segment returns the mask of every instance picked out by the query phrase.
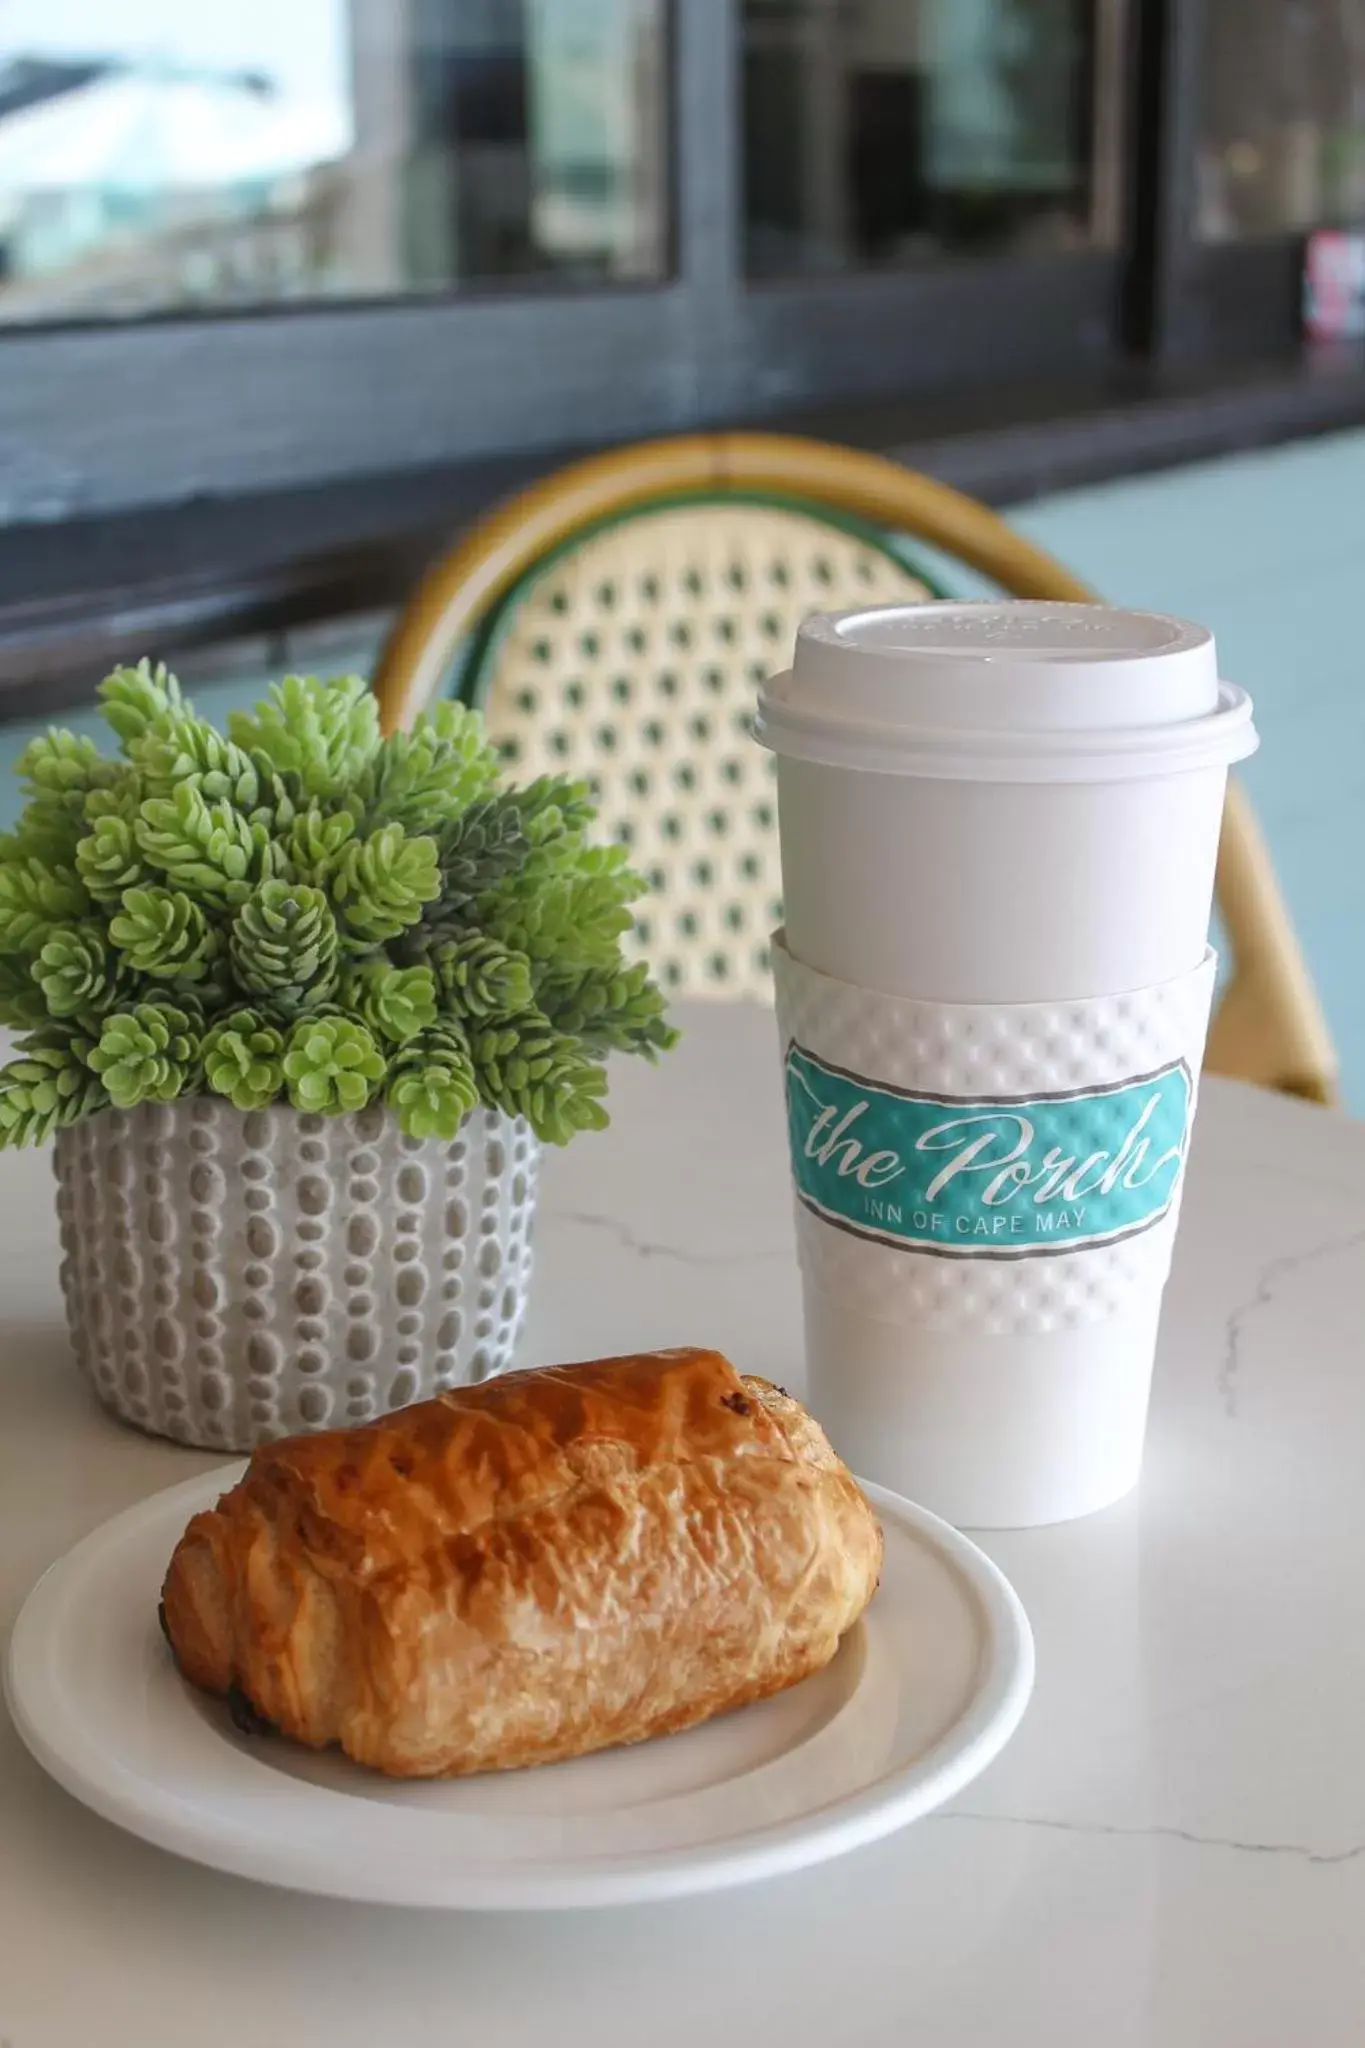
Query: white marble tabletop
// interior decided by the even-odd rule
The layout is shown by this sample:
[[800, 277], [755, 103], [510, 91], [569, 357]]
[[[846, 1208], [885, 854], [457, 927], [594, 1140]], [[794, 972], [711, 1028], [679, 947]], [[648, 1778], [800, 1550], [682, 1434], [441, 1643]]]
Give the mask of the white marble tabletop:
[[[182, 1863], [121, 1835], [74, 1804], [30, 1763], [0, 1710], [0, 2048], [390, 2048], [739, 2044], [971, 2048], [1357, 2048], [1365, 2034], [1365, 1126], [1229, 1084], [1206, 1086], [1160, 1353], [1146, 1478], [1137, 1496], [1088, 1522], [985, 1539], [1027, 1603], [1038, 1642], [1038, 1690], [1009, 1751], [954, 1809], [818, 1871], [709, 1900], [592, 1914], [460, 1917], [353, 1907], [277, 1893]], [[615, 1076], [613, 1130], [549, 1162], [528, 1362], [690, 1340], [724, 1346], [744, 1367], [800, 1384], [798, 1308], [771, 1015], [735, 1007], [688, 1013], [685, 1045], [658, 1071], [629, 1068]], [[40, 1571], [84, 1532], [128, 1502], [215, 1462], [126, 1432], [100, 1413], [77, 1380], [61, 1326], [47, 1158], [0, 1157], [0, 1630]]]

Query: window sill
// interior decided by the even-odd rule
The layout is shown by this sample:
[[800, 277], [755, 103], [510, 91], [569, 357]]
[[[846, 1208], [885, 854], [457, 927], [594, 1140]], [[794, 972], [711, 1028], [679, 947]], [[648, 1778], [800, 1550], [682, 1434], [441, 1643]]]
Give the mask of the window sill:
[[[246, 636], [277, 636], [324, 621], [387, 610], [400, 603], [421, 570], [461, 525], [506, 493], [574, 453], [558, 450], [232, 500], [203, 500], [51, 525], [0, 526], [0, 703], [6, 716], [34, 716], [90, 696], [94, 681], [115, 663], [153, 650], [168, 657]], [[1081, 382], [984, 389], [953, 398], [846, 405], [760, 423], [882, 452], [995, 505], [1365, 424], [1365, 350], [1181, 374], [1136, 366]]]

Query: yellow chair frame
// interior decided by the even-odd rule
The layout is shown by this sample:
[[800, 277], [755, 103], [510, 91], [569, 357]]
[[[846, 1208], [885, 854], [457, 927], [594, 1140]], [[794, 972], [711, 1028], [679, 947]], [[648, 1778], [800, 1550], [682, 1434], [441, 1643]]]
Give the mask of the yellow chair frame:
[[[877, 456], [808, 439], [763, 433], [721, 432], [645, 442], [574, 463], [510, 498], [477, 524], [427, 572], [400, 617], [381, 656], [374, 683], [385, 730], [404, 728], [442, 687], [457, 652], [493, 607], [543, 556], [588, 528], [683, 493], [771, 493], [857, 519], [944, 551], [1016, 597], [1095, 602], [1096, 593], [986, 507], [946, 485]], [[1265, 845], [1245, 792], [1235, 781], [1229, 786], [1217, 871], [1217, 900], [1232, 951], [1232, 973], [1210, 1030], [1208, 1069], [1327, 1104], [1336, 1099], [1337, 1058]]]

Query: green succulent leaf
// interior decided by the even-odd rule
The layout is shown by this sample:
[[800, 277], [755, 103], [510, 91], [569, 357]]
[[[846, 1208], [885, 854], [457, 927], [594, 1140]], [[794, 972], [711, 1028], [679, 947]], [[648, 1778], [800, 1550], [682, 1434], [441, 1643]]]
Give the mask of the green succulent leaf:
[[98, 1041], [88, 1055], [88, 1066], [101, 1078], [111, 1101], [119, 1108], [129, 1109], [146, 1100], [169, 1101], [192, 1090], [198, 1075], [201, 1019], [195, 1006], [168, 998], [113, 1012], [103, 1020]]
[[421, 918], [424, 907], [441, 892], [436, 839], [425, 835], [409, 837], [399, 825], [389, 824], [360, 839], [351, 839], [340, 850], [330, 876], [331, 897], [348, 937], [362, 945], [375, 945], [394, 938]]
[[436, 981], [430, 966], [396, 967], [383, 958], [366, 960], [347, 971], [340, 988], [340, 1007], [362, 1018], [377, 1038], [396, 1045], [404, 1044], [435, 1023], [437, 1011]]
[[117, 764], [102, 757], [93, 739], [64, 729], [53, 728], [31, 740], [15, 763], [16, 772], [27, 784], [31, 795], [83, 798], [90, 790], [107, 786], [117, 775]]
[[282, 1063], [290, 1102], [299, 1110], [327, 1114], [338, 1114], [362, 1109], [385, 1077], [386, 1063], [373, 1035], [364, 1024], [342, 1016], [301, 1017], [290, 1031]]
[[249, 814], [249, 822], [263, 826], [272, 838], [283, 844], [295, 820], [311, 801], [304, 790], [302, 777], [296, 772], [278, 772], [259, 749], [253, 749], [248, 757], [257, 775], [258, 797]]
[[533, 1009], [516, 1018], [484, 1026], [469, 1033], [471, 1056], [482, 1099], [512, 1115], [523, 1117], [543, 1142], [565, 1144], [580, 1130], [604, 1128], [609, 1118], [602, 1099], [606, 1091], [606, 1074], [600, 1062], [575, 1040], [555, 1030], [543, 1015]]
[[505, 792], [471, 805], [440, 832], [440, 890], [438, 900], [423, 921], [428, 931], [446, 935], [466, 929], [476, 922], [478, 901], [504, 879], [512, 876], [527, 859], [529, 847], [522, 810], [513, 794]]
[[76, 873], [69, 868], [51, 865], [34, 854], [0, 862], [0, 952], [37, 953], [53, 925], [81, 916], [89, 906], [86, 892]]
[[134, 667], [120, 667], [105, 678], [97, 689], [106, 721], [126, 748], [139, 738], [149, 725], [184, 708], [178, 680], [161, 664], [153, 666], [145, 658]]
[[479, 923], [540, 966], [552, 962], [563, 966], [611, 968], [620, 960], [620, 940], [634, 922], [630, 906], [647, 885], [630, 870], [625, 850], [617, 846], [577, 845], [562, 868], [545, 867], [532, 881], [522, 872], [479, 899]]
[[31, 740], [16, 762], [16, 772], [24, 779], [29, 799], [5, 848], [10, 857], [37, 856], [52, 865], [70, 867], [85, 826], [87, 803], [93, 799], [104, 800], [119, 781], [122, 771], [119, 763], [102, 758], [92, 739], [55, 727]]
[[13, 1030], [23, 1031], [46, 1024], [50, 1014], [44, 992], [34, 978], [32, 959], [22, 955], [0, 955], [0, 1024]]
[[86, 827], [92, 826], [106, 817], [120, 817], [131, 825], [136, 822], [143, 797], [142, 776], [130, 763], [113, 763], [113, 773], [108, 781], [88, 790], [82, 801], [82, 814]]
[[465, 706], [445, 701], [417, 719], [411, 732], [391, 734], [381, 742], [360, 780], [359, 788], [369, 824], [398, 823], [410, 832], [438, 831], [494, 788], [498, 778], [498, 764], [479, 713]]
[[205, 908], [217, 912], [242, 903], [258, 882], [286, 872], [287, 857], [261, 824], [253, 824], [230, 803], [207, 801], [192, 781], [179, 785], [172, 797], [144, 800], [134, 832], [143, 861], [162, 872], [171, 884], [198, 899]]
[[356, 781], [379, 745], [377, 706], [363, 678], [352, 675], [321, 682], [314, 678], [289, 675], [271, 689], [270, 697], [252, 713], [236, 712], [229, 719], [230, 736], [243, 751], [255, 754], [279, 774], [297, 774], [307, 795], [327, 799]]
[[291, 865], [299, 879], [324, 887], [343, 848], [355, 838], [357, 820], [349, 810], [326, 812], [315, 801], [295, 817], [288, 832], [286, 845]]
[[207, 974], [203, 981], [194, 984], [194, 995], [206, 1017], [217, 1017], [225, 1011], [241, 1006], [244, 996], [236, 980], [227, 947], [222, 945], [210, 963]]
[[237, 983], [243, 991], [270, 997], [277, 1007], [290, 1011], [324, 1002], [335, 985], [339, 930], [326, 894], [307, 884], [272, 880], [261, 883], [238, 909], [231, 928], [230, 955]]
[[251, 759], [211, 725], [186, 709], [164, 715], [148, 725], [127, 750], [142, 778], [145, 797], [172, 795], [181, 783], [192, 783], [207, 802], [227, 802], [245, 812], [251, 812], [260, 800], [260, 777]]
[[34, 1033], [20, 1041], [17, 1057], [0, 1069], [0, 1149], [39, 1144], [58, 1130], [82, 1120], [106, 1105], [109, 1097], [102, 1083], [86, 1064], [91, 1041], [80, 1035], [52, 1028]]
[[244, 1007], [225, 1014], [207, 1030], [201, 1046], [206, 1086], [229, 1099], [241, 1112], [260, 1109], [284, 1092], [284, 1033], [262, 1011]]
[[122, 912], [111, 919], [108, 935], [136, 971], [158, 980], [196, 982], [204, 979], [217, 948], [217, 938], [204, 913], [185, 891], [154, 885], [127, 889], [122, 898]]
[[53, 1019], [95, 1018], [117, 1001], [121, 986], [119, 956], [108, 946], [102, 927], [91, 922], [52, 928], [32, 963], [31, 977], [41, 991], [47, 1012]]
[[134, 821], [116, 812], [99, 817], [76, 845], [75, 866], [80, 879], [91, 897], [98, 902], [109, 904], [121, 902], [124, 893], [147, 879], [151, 872], [141, 855]]
[[386, 1098], [409, 1137], [452, 1141], [466, 1117], [479, 1101], [479, 1089], [467, 1042], [459, 1030], [438, 1026], [425, 1031], [404, 1048], [392, 1061]]
[[33, 857], [52, 867], [71, 868], [76, 848], [85, 829], [84, 806], [88, 799], [78, 791], [65, 794], [42, 793], [32, 797], [20, 813], [13, 832], [0, 837], [0, 859], [7, 863]]
[[579, 839], [591, 828], [595, 818], [595, 809], [588, 784], [581, 779], [552, 775], [538, 778], [520, 788], [507, 793], [520, 815], [523, 834], [530, 848], [542, 848], [571, 837]]
[[117, 818], [131, 825], [136, 823], [142, 800], [141, 776], [125, 765], [112, 783], [87, 792], [82, 804], [82, 818], [88, 829], [107, 818]]
[[540, 979], [536, 992], [538, 1004], [557, 1029], [581, 1040], [590, 1049], [598, 1052], [619, 1051], [653, 1059], [676, 1044], [679, 1034], [667, 1021], [665, 998], [651, 978], [645, 962], [556, 973], [553, 968]]
[[498, 939], [476, 930], [437, 944], [427, 956], [440, 992], [442, 1011], [458, 1019], [472, 1021], [512, 1016], [531, 1009], [535, 1003], [530, 962], [525, 954], [511, 950]]

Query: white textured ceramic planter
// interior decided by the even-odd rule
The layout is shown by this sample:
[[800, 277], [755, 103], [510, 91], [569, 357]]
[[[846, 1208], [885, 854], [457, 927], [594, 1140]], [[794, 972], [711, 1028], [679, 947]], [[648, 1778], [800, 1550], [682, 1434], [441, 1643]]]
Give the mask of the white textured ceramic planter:
[[511, 1364], [527, 1303], [539, 1146], [524, 1122], [476, 1109], [452, 1143], [411, 1139], [382, 1106], [335, 1118], [301, 1114], [281, 1105], [243, 1114], [215, 1096], [102, 1113], [57, 1137], [55, 1152], [66, 1308], [79, 1362], [104, 1404], [141, 1429], [207, 1448], [238, 1451], [279, 1435], [365, 1421], [442, 1389], [488, 1377]]

